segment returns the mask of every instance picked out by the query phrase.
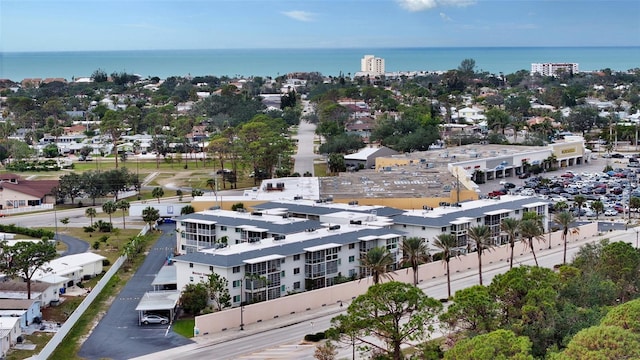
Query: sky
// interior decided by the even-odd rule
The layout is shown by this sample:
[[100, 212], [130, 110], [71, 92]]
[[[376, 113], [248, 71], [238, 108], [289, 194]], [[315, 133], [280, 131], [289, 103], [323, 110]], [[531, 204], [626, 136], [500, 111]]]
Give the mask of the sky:
[[326, 48], [472, 47], [565, 46], [640, 46], [640, 0], [295, 0], [47, 0], [0, 0], [0, 52], [47, 51], [191, 49]]

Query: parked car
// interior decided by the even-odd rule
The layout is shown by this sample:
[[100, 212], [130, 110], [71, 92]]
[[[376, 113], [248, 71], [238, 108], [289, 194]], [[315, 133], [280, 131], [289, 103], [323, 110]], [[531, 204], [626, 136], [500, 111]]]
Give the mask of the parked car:
[[153, 314], [147, 314], [142, 317], [141, 322], [146, 325], [151, 324], [168, 324], [169, 322], [168, 318], [159, 315]]
[[618, 215], [618, 212], [614, 209], [608, 209], [604, 211], [604, 215], [607, 216], [614, 216]]

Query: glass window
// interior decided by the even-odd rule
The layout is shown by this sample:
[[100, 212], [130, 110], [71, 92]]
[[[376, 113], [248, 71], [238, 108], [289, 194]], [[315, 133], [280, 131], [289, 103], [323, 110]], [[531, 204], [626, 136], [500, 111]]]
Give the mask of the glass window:
[[355, 247], [355, 243], [351, 243], [350, 245], [349, 243], [349, 249], [354, 249]]
[[355, 261], [355, 256], [349, 256], [349, 261], [350, 263]]
[[293, 273], [295, 274], [293, 275], [298, 274], [300, 273], [300, 268], [294, 268]]
[[293, 287], [293, 288], [297, 290], [298, 289], [300, 289], [300, 282], [294, 282]]
[[237, 288], [241, 286], [242, 280], [234, 280], [233, 283], [233, 288]]
[[300, 254], [297, 254], [293, 256], [293, 260], [296, 261], [300, 260]]
[[241, 296], [239, 295], [235, 295], [233, 298], [233, 302], [238, 302], [242, 301], [240, 299]]
[[193, 263], [189, 263], [189, 267], [192, 268], [194, 267]]
[[237, 267], [233, 267], [233, 273], [239, 273], [241, 269], [240, 270], [240, 266], [235, 266]]

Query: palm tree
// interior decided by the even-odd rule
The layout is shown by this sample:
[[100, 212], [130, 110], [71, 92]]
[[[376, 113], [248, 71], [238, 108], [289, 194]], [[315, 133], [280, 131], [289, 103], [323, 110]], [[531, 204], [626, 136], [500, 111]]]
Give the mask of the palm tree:
[[117, 209], [116, 203], [112, 201], [106, 201], [102, 206], [102, 210], [109, 215], [110, 223], [112, 223], [112, 215]]
[[559, 201], [555, 203], [554, 208], [555, 210], [559, 211], [563, 211], [567, 209], [568, 209], [569, 205], [564, 201]]
[[401, 247], [403, 258], [400, 263], [402, 266], [409, 265], [413, 271], [413, 281], [414, 285], [418, 285], [418, 268], [420, 264], [429, 262], [430, 258], [427, 244], [422, 238], [412, 237], [404, 240]]
[[597, 200], [591, 203], [591, 208], [596, 214], [596, 220], [598, 220], [599, 214], [603, 212], [604, 210], [604, 205], [601, 201]]
[[576, 195], [573, 199], [577, 207], [578, 219], [580, 219], [581, 215], [580, 216], [581, 212], [582, 206], [586, 201], [586, 199], [584, 196], [580, 195]]
[[[571, 213], [567, 211], [562, 211], [564, 212], [559, 213], [554, 216], [554, 222], [555, 222], [562, 227], [562, 237], [564, 249], [563, 254], [563, 264], [566, 264], [567, 244], [567, 237], [569, 230], [570, 225], [575, 221], [574, 217]], [[576, 228], [571, 232], [580, 230]]]
[[520, 221], [516, 219], [512, 218], [506, 218], [502, 220], [500, 228], [502, 232], [504, 232], [508, 238], [509, 243], [510, 247], [510, 270], [513, 266], [514, 250], [515, 242], [518, 236], [518, 229]]
[[130, 203], [126, 200], [121, 200], [116, 203], [116, 208], [122, 210], [123, 225], [123, 229], [126, 229], [125, 215], [126, 211], [130, 208]]
[[468, 231], [468, 236], [475, 244], [478, 258], [479, 272], [479, 284], [483, 286], [482, 275], [482, 254], [485, 249], [489, 249], [494, 245], [490, 243], [491, 237], [491, 232], [489, 227], [485, 225], [479, 225], [481, 226], [471, 227]]
[[97, 216], [96, 208], [90, 207], [85, 210], [85, 216], [89, 217], [91, 222], [91, 227], [93, 227], [93, 218]]
[[376, 247], [369, 250], [366, 254], [360, 261], [360, 265], [366, 271], [371, 274], [374, 284], [378, 284], [383, 276], [391, 280], [392, 278], [391, 274], [387, 273], [389, 267], [394, 264], [394, 260], [390, 252], [384, 247]]
[[531, 250], [533, 255], [536, 266], [538, 266], [538, 262], [536, 257], [533, 243], [533, 239], [544, 242], [543, 231], [542, 227], [540, 222], [534, 219], [522, 219], [519, 228], [521, 236]]
[[451, 298], [450, 270], [449, 264], [453, 249], [457, 246], [456, 237], [451, 234], [440, 234], [434, 239], [433, 246], [441, 250], [442, 254], [442, 261], [445, 262], [447, 277], [448, 298]]
[[208, 178], [210, 179], [207, 179], [206, 186], [210, 187], [212, 191], [212, 192], [215, 196], [216, 191], [216, 187], [217, 183], [216, 179], [212, 178]]
[[152, 191], [152, 196], [156, 198], [157, 198], [158, 203], [160, 202], [160, 198], [164, 196], [164, 189], [163, 191], [162, 187], [155, 187]]

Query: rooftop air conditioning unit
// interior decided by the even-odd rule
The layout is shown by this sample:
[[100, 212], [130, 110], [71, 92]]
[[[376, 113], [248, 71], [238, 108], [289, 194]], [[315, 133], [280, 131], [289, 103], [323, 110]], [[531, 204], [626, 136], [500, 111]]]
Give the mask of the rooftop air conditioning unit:
[[331, 227], [330, 225], [328, 229], [331, 230], [336, 230], [340, 229], [340, 225], [332, 225]]

